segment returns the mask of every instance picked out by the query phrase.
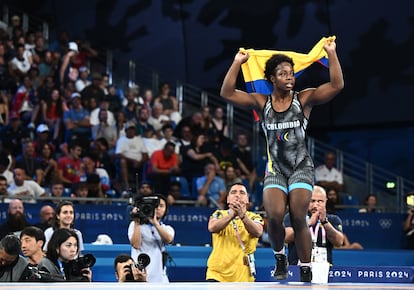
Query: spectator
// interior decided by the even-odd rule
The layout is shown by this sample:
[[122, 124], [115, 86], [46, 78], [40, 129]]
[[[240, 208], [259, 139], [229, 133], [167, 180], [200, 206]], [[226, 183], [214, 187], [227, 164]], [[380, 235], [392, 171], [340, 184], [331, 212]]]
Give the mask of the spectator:
[[161, 141], [157, 138], [156, 133], [152, 127], [148, 127], [144, 129], [144, 133], [142, 137], [143, 142], [148, 151], [148, 155], [150, 159], [154, 151], [161, 150], [163, 147]]
[[[313, 190], [308, 212], [309, 217], [308, 221], [309, 229], [311, 233], [312, 241], [312, 261], [319, 262], [326, 262], [333, 263], [332, 252], [333, 247], [343, 245], [342, 221], [338, 216], [326, 213], [326, 205], [327, 199], [326, 192], [321, 186], [315, 186]], [[286, 235], [285, 240], [288, 245], [288, 258], [290, 266], [300, 264], [294, 239], [295, 234], [291, 222], [289, 213], [284, 217], [284, 223], [286, 231]]]
[[10, 166], [10, 161], [8, 157], [5, 152], [1, 152], [0, 155], [0, 176], [4, 177], [7, 181], [7, 185], [9, 185], [13, 183], [14, 181], [13, 172], [9, 170]]
[[143, 102], [142, 107], [146, 108], [147, 109], [151, 112], [153, 104], [153, 91], [150, 89], [145, 89], [144, 91], [143, 98], [142, 96]]
[[377, 206], [377, 198], [375, 194], [370, 194], [365, 198], [364, 203], [364, 207], [359, 209], [359, 213], [370, 213], [381, 212], [381, 211]]
[[58, 166], [54, 156], [54, 148], [51, 144], [47, 143], [43, 143], [45, 144], [42, 144], [40, 150], [39, 155], [36, 159], [40, 162], [41, 168], [43, 172], [43, 176], [41, 186], [49, 188], [53, 182], [55, 180], [59, 177], [58, 172]]
[[149, 119], [148, 117], [148, 122], [154, 129], [158, 136], [163, 126], [167, 124], [171, 124], [171, 122], [168, 116], [163, 114], [163, 105], [160, 103], [155, 103], [152, 107], [151, 113]]
[[196, 178], [201, 177], [204, 173], [204, 169], [206, 164], [210, 162], [214, 163], [218, 169], [218, 162], [216, 157], [210, 152], [206, 152], [203, 146], [205, 143], [205, 135], [199, 134], [201, 135], [194, 135], [190, 145], [182, 147], [181, 158], [182, 156], [182, 161], [181, 166], [182, 174], [187, 180], [189, 184], [193, 184]]
[[54, 232], [58, 229], [68, 229], [74, 231], [77, 237], [77, 252], [81, 253], [80, 252], [84, 250], [83, 240], [83, 236], [81, 232], [74, 228], [75, 215], [73, 202], [68, 201], [61, 201], [56, 207], [55, 211], [55, 215], [52, 221], [52, 226], [44, 231], [45, 235], [45, 244], [43, 248], [44, 251], [48, 250], [48, 244]]
[[328, 197], [327, 204], [327, 213], [330, 214], [336, 214], [338, 210], [339, 211], [342, 210], [341, 206], [343, 205], [342, 200], [339, 195], [337, 191], [335, 189], [331, 188], [326, 190], [327, 194], [327, 199]]
[[19, 83], [20, 79], [22, 79], [27, 76], [27, 74], [32, 64], [32, 59], [30, 55], [30, 53], [25, 50], [24, 44], [18, 44], [16, 48], [16, 54], [9, 62], [8, 66], [10, 76], [14, 79], [16, 83]]
[[22, 231], [20, 235], [21, 245], [21, 250], [23, 254], [27, 259], [29, 265], [33, 266], [37, 266], [44, 256], [43, 250], [43, 246], [45, 242], [45, 236], [43, 232], [40, 228], [33, 226], [28, 226], [30, 227], [25, 227]]
[[117, 139], [118, 139], [121, 137], [125, 136], [125, 125], [127, 121], [126, 119], [125, 112], [123, 111], [120, 111], [116, 112], [116, 121]]
[[69, 81], [75, 82], [78, 78], [79, 74], [78, 69], [74, 67], [73, 62], [73, 58], [79, 53], [78, 46], [76, 42], [69, 42], [68, 45], [68, 49], [64, 56], [61, 58], [61, 62], [58, 64], [59, 70], [59, 79], [58, 77], [60, 87], [65, 87]]
[[178, 138], [177, 139], [178, 145], [180, 146], [180, 150], [181, 154], [183, 153], [182, 149], [186, 146], [190, 145], [194, 135], [191, 129], [191, 126], [187, 124], [183, 124], [178, 130], [177, 125], [174, 131], [174, 137]]
[[[175, 204], [177, 200], [181, 199], [181, 188], [182, 186], [180, 182], [178, 181], [172, 181], [174, 182], [170, 182], [170, 186], [167, 193], [167, 200], [168, 206], [171, 206]], [[187, 185], [188, 187], [188, 184]]]
[[57, 204], [61, 201], [65, 191], [64, 183], [59, 179], [55, 179], [51, 184], [49, 189], [50, 197], [52, 197], [52, 199], [50, 200], [46, 200], [46, 202], [48, 202], [52, 204]]
[[[9, 120], [9, 101], [7, 95], [4, 91], [1, 91], [2, 89], [2, 83], [1, 85], [2, 79], [1, 72], [0, 72], [0, 127], [6, 126], [8, 124]], [[1, 55], [0, 56], [0, 69], [1, 71]], [[0, 51], [1, 49], [1, 43], [0, 45]]]
[[[2, 98], [7, 97], [7, 102], [8, 104], [8, 99], [7, 94], [8, 96], [9, 92], [14, 92], [16, 89], [16, 83], [12, 77], [11, 76], [9, 70], [9, 59], [10, 51], [7, 45], [7, 42], [0, 42], [0, 91], [2, 91]], [[3, 119], [4, 122], [7, 123], [7, 118], [5, 119], [6, 115], [2, 115]], [[2, 100], [4, 102], [5, 100], [6, 99]], [[1, 28], [0, 31], [1, 33]]]
[[248, 195], [246, 188], [242, 183], [235, 183], [230, 188], [227, 195], [228, 210], [216, 210], [211, 216], [208, 223], [208, 229], [212, 234], [212, 240], [213, 248], [208, 260], [206, 278], [207, 281], [221, 282], [254, 282], [256, 272], [254, 262], [254, 254], [259, 238], [262, 234], [264, 224], [261, 216], [247, 210], [249, 202]]
[[114, 113], [114, 115], [118, 112], [122, 110], [122, 105], [121, 101], [120, 90], [117, 89], [115, 85], [109, 85], [108, 89], [108, 93], [106, 96], [106, 97], [109, 101], [109, 111], [110, 111]]
[[38, 197], [46, 196], [45, 189], [40, 186], [39, 184], [32, 180], [29, 181], [24, 169], [18, 167], [14, 169], [14, 182], [8, 188], [10, 196], [26, 198], [25, 199], [26, 202], [31, 202], [35, 203], [36, 201], [35, 199]]
[[223, 108], [219, 107], [216, 107], [214, 111], [213, 118], [212, 116], [211, 123], [211, 127], [215, 129], [218, 133], [220, 137], [229, 137], [228, 133], [228, 129], [226, 121], [224, 117], [224, 115]]
[[2, 274], [0, 278], [0, 282], [16, 282], [23, 281], [26, 273], [28, 262], [21, 256], [19, 254], [21, 250], [21, 245], [20, 241], [18, 237], [14, 235], [7, 235], [1, 239], [0, 244], [0, 259], [2, 262], [0, 265], [0, 271]]
[[65, 156], [60, 157], [58, 160], [58, 168], [59, 178], [64, 184], [66, 188], [71, 188], [72, 185], [80, 181], [81, 171], [81, 159], [82, 149], [81, 145], [75, 142], [69, 142], [69, 154]]
[[[89, 195], [91, 197], [101, 197], [101, 198], [105, 197], [105, 193], [111, 189], [110, 177], [107, 171], [103, 168], [97, 167], [97, 163], [99, 162], [97, 154], [93, 152], [88, 152], [82, 159], [82, 171], [81, 181], [86, 181], [89, 185], [93, 185], [88, 183], [97, 177], [92, 177], [94, 174], [98, 177], [96, 181], [92, 183], [99, 183], [99, 185], [102, 189], [103, 192], [98, 193], [99, 196]], [[89, 193], [92, 193], [94, 190], [91, 188], [89, 188]]]
[[41, 165], [40, 161], [36, 158], [36, 154], [34, 145], [33, 141], [26, 141], [23, 145], [22, 154], [18, 155], [15, 162], [15, 168], [20, 168], [24, 170], [28, 179], [36, 181], [39, 185], [43, 183], [43, 178], [44, 172]]
[[154, 185], [154, 189], [156, 194], [162, 194], [166, 196], [168, 191], [170, 187], [170, 183], [171, 178], [180, 174], [179, 162], [179, 158], [175, 151], [175, 144], [171, 142], [167, 142], [162, 150], [158, 150], [153, 153], [150, 160], [149, 164], [150, 170], [148, 177], [153, 181]]
[[100, 101], [98, 106], [92, 110], [91, 109], [90, 120], [90, 124], [93, 126], [97, 125], [101, 123], [102, 123], [102, 119], [100, 115], [100, 111], [104, 110], [108, 113], [107, 114], [105, 121], [106, 124], [111, 126], [115, 126], [116, 120], [113, 112], [109, 110], [110, 105], [110, 101], [108, 97], [104, 96]]
[[[164, 259], [165, 247], [166, 244], [171, 244], [175, 235], [174, 227], [162, 223], [162, 219], [166, 216], [168, 207], [165, 197], [157, 195], [159, 201], [153, 217], [149, 217], [142, 219], [138, 217], [134, 217], [130, 223], [128, 229], [128, 236], [131, 246], [131, 257], [136, 261], [140, 253], [145, 253], [149, 255], [151, 261], [147, 268], [147, 282], [165, 283], [169, 282], [166, 271], [166, 267]], [[132, 212], [136, 215], [138, 211], [138, 207], [135, 207]]]
[[202, 125], [202, 129], [206, 132], [213, 126], [212, 123], [212, 116], [210, 111], [210, 107], [207, 105], [206, 105], [201, 108], [202, 120], [203, 118]]
[[[106, 109], [102, 108], [106, 106], [101, 105], [101, 107], [99, 110], [99, 116], [98, 114], [99, 122], [92, 126], [92, 140], [95, 140], [99, 138], [105, 138], [108, 143], [109, 149], [112, 155], [114, 151], [118, 137], [117, 129], [115, 125], [116, 123], [112, 113]], [[109, 114], [112, 114], [112, 118], [113, 120], [111, 124], [109, 121]], [[102, 104], [107, 102], [103, 100]]]
[[[39, 75], [44, 79], [48, 79], [49, 77], [53, 79], [53, 77], [55, 74], [56, 67], [56, 63], [50, 50], [45, 50], [44, 52], [44, 56], [42, 57], [40, 62], [38, 66], [39, 70]], [[38, 45], [38, 41], [39, 42], [43, 41], [43, 38], [39, 37], [36, 41], [36, 45]], [[34, 48], [37, 49], [37, 48], [38, 47]]]
[[[53, 89], [45, 98], [41, 103], [41, 109], [43, 121], [45, 123], [42, 127], [42, 123], [39, 128], [46, 128], [45, 125], [46, 125], [48, 129], [47, 131], [51, 130], [51, 135], [47, 137], [52, 137], [52, 140], [57, 143], [61, 141], [62, 137], [62, 119], [64, 114], [65, 106], [61, 95], [59, 89]], [[40, 133], [38, 129], [38, 134]]]
[[104, 138], [99, 138], [94, 141], [93, 147], [91, 148], [91, 152], [95, 155], [98, 161], [97, 162], [97, 168], [102, 168], [106, 170], [109, 175], [111, 180], [113, 180], [114, 179], [116, 175], [115, 170], [114, 154], [111, 154], [107, 151], [109, 150], [109, 146], [107, 140]]
[[89, 110], [89, 112], [93, 110], [92, 109], [90, 102], [91, 99], [94, 98], [98, 104], [102, 101], [105, 96], [105, 92], [102, 90], [101, 86], [102, 78], [102, 74], [95, 72], [93, 73], [92, 74], [92, 83], [88, 86], [85, 87], [81, 92], [82, 100], [82, 104], [85, 109]]
[[407, 216], [404, 221], [402, 226], [403, 230], [406, 235], [407, 239], [407, 249], [414, 249], [414, 208], [409, 208], [407, 214]]
[[11, 101], [11, 106], [10, 111], [18, 116], [25, 126], [28, 126], [29, 129], [34, 129], [34, 123], [38, 116], [39, 108], [39, 101], [36, 95], [36, 93], [33, 87], [33, 83], [29, 76], [24, 76], [22, 79], [23, 83], [24, 84], [20, 85]]
[[172, 95], [170, 95], [170, 87], [168, 83], [166, 82], [162, 82], [159, 88], [159, 95], [158, 97], [154, 99], [154, 104], [158, 102], [162, 104], [163, 108], [163, 114], [169, 117], [170, 120], [177, 124], [179, 123], [181, 119], [181, 115], [178, 110], [178, 103], [176, 97]]
[[242, 183], [242, 182], [241, 178], [236, 175], [236, 173], [235, 168], [231, 165], [229, 165], [224, 168], [224, 180], [226, 187], [227, 192], [233, 184], [238, 183]]
[[30, 139], [30, 132], [28, 128], [22, 124], [18, 114], [12, 111], [9, 116], [9, 124], [1, 128], [0, 135], [0, 139], [2, 142], [3, 150], [7, 148], [12, 156], [16, 156], [22, 153], [22, 145], [23, 141]]
[[80, 253], [80, 242], [77, 233], [70, 229], [66, 228], [60, 228], [53, 232], [53, 234], [47, 247], [46, 255], [40, 262], [38, 266], [39, 268], [48, 272], [57, 281], [64, 281], [79, 282], [86, 281], [92, 282], [92, 273], [89, 267], [85, 267], [74, 273], [73, 268], [73, 261], [77, 258]]
[[73, 93], [71, 96], [71, 107], [68, 111], [64, 112], [63, 119], [66, 131], [65, 142], [69, 143], [71, 141], [75, 139], [82, 144], [83, 149], [88, 149], [91, 135], [90, 128], [90, 117], [89, 113], [86, 109], [82, 107], [81, 102], [81, 95], [78, 93]]
[[[233, 154], [237, 157], [238, 167], [240, 171], [240, 177], [249, 181], [250, 188], [254, 189], [253, 188], [255, 182], [257, 178], [257, 174], [254, 162], [253, 162], [251, 149], [248, 137], [246, 133], [241, 132], [237, 135], [235, 147], [233, 149]], [[263, 172], [260, 173], [263, 174]]]
[[133, 179], [137, 173], [141, 179], [142, 175], [143, 166], [148, 159], [148, 151], [143, 142], [141, 136], [136, 136], [136, 125], [131, 121], [129, 121], [126, 126], [126, 136], [118, 139], [115, 152], [116, 156], [116, 164], [118, 177], [117, 178], [119, 182], [121, 182], [123, 189], [128, 191], [130, 187], [130, 181], [132, 178], [129, 178], [129, 173], [133, 173]]
[[73, 192], [71, 195], [74, 204], [90, 204], [93, 202], [90, 200], [88, 200], [89, 194], [89, 187], [87, 182], [79, 182], [73, 186]]
[[0, 196], [1, 202], [5, 202], [5, 200], [7, 200], [9, 196], [7, 180], [5, 176], [0, 175]]
[[216, 175], [216, 167], [213, 163], [208, 163], [205, 167], [204, 171], [204, 175], [196, 179], [196, 188], [198, 193], [197, 204], [204, 206], [208, 206], [209, 205], [213, 207], [218, 207], [221, 209], [225, 209], [226, 189], [224, 182], [222, 178]]
[[[34, 225], [34, 226], [39, 228], [43, 231], [52, 226], [52, 224], [51, 223], [54, 217], [55, 213], [55, 211], [53, 207], [49, 205], [43, 205], [40, 210], [39, 213], [39, 218], [40, 218], [39, 222]], [[63, 189], [63, 184], [62, 186], [62, 191]]]
[[223, 137], [222, 138], [220, 142], [219, 149], [219, 150], [216, 157], [217, 157], [218, 162], [219, 166], [219, 175], [224, 178], [224, 171], [227, 166], [232, 166], [236, 170], [236, 174], [239, 175], [240, 170], [239, 170], [237, 158], [235, 155], [232, 150], [233, 144], [233, 143], [230, 139]]
[[324, 187], [325, 189], [332, 188], [339, 192], [343, 191], [343, 177], [342, 172], [338, 170], [335, 166], [336, 160], [336, 156], [334, 152], [326, 152], [324, 161], [325, 163], [315, 168], [315, 183], [320, 186]]
[[172, 126], [171, 124], [167, 124], [163, 126], [161, 130], [162, 132], [162, 136], [160, 140], [160, 143], [163, 147], [167, 142], [171, 142], [175, 144], [175, 152], [176, 154], [180, 154], [180, 150], [181, 144], [173, 135], [174, 131]]
[[147, 129], [151, 129], [154, 130], [153, 126], [150, 124], [148, 122], [150, 116], [149, 111], [148, 109], [141, 107], [136, 110], [135, 118], [136, 128], [136, 134], [142, 136], [144, 136], [144, 134]]
[[147, 276], [145, 268], [141, 269], [135, 265], [133, 258], [126, 254], [120, 254], [115, 258], [114, 262], [115, 276], [118, 282], [122, 283], [123, 282], [146, 282], [146, 276]]
[[77, 92], [81, 92], [83, 89], [91, 84], [91, 82], [88, 77], [89, 77], [89, 70], [86, 66], [82, 66], [78, 69], [79, 71], [79, 77], [75, 82], [75, 87]]
[[8, 234], [12, 234], [19, 238], [21, 231], [27, 226], [31, 226], [27, 219], [25, 215], [24, 206], [22, 201], [18, 199], [14, 199], [10, 201], [8, 208], [7, 218], [0, 226], [0, 240]]

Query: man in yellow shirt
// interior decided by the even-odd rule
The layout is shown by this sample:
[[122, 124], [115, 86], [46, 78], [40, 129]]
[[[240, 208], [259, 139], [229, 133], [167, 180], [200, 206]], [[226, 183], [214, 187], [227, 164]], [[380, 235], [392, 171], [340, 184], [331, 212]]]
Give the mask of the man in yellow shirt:
[[212, 241], [213, 249], [207, 263], [207, 267], [206, 280], [214, 282], [254, 282], [255, 278], [254, 251], [255, 252], [259, 237], [262, 235], [264, 222], [261, 216], [246, 210], [249, 203], [248, 193], [245, 186], [241, 183], [236, 183], [231, 186], [227, 196], [228, 210], [217, 210], [211, 215], [208, 225], [208, 229], [212, 234]]

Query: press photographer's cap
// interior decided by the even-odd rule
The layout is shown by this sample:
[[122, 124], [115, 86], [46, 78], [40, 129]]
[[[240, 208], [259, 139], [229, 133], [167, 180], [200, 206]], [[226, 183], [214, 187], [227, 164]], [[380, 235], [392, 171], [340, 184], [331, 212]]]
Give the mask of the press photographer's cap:
[[97, 245], [113, 245], [113, 242], [110, 236], [106, 234], [99, 234], [95, 242], [92, 242], [92, 244]]

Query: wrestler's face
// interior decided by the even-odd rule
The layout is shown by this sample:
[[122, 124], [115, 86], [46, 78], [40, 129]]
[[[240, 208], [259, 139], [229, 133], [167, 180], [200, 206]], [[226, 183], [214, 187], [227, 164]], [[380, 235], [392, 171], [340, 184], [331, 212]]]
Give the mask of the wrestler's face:
[[275, 82], [278, 87], [283, 90], [292, 90], [295, 84], [295, 79], [293, 67], [289, 63], [285, 62], [283, 62], [277, 66], [275, 70], [275, 78], [271, 78], [273, 82]]

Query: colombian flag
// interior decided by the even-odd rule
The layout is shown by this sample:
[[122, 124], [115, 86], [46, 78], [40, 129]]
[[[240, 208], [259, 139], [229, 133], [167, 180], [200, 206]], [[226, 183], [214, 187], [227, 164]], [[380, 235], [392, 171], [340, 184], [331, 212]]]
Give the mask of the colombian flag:
[[273, 85], [264, 78], [264, 71], [266, 62], [273, 54], [277, 54], [279, 53], [284, 54], [292, 58], [295, 65], [294, 68], [296, 78], [303, 73], [305, 69], [315, 62], [318, 62], [327, 67], [328, 67], [328, 58], [323, 46], [326, 41], [331, 39], [335, 41], [335, 35], [327, 38], [323, 37], [312, 49], [308, 54], [299, 53], [291, 51], [260, 50], [239, 48], [241, 52], [247, 52], [250, 56], [247, 62], [242, 65], [242, 71], [248, 93], [255, 92], [269, 95], [273, 90]]

